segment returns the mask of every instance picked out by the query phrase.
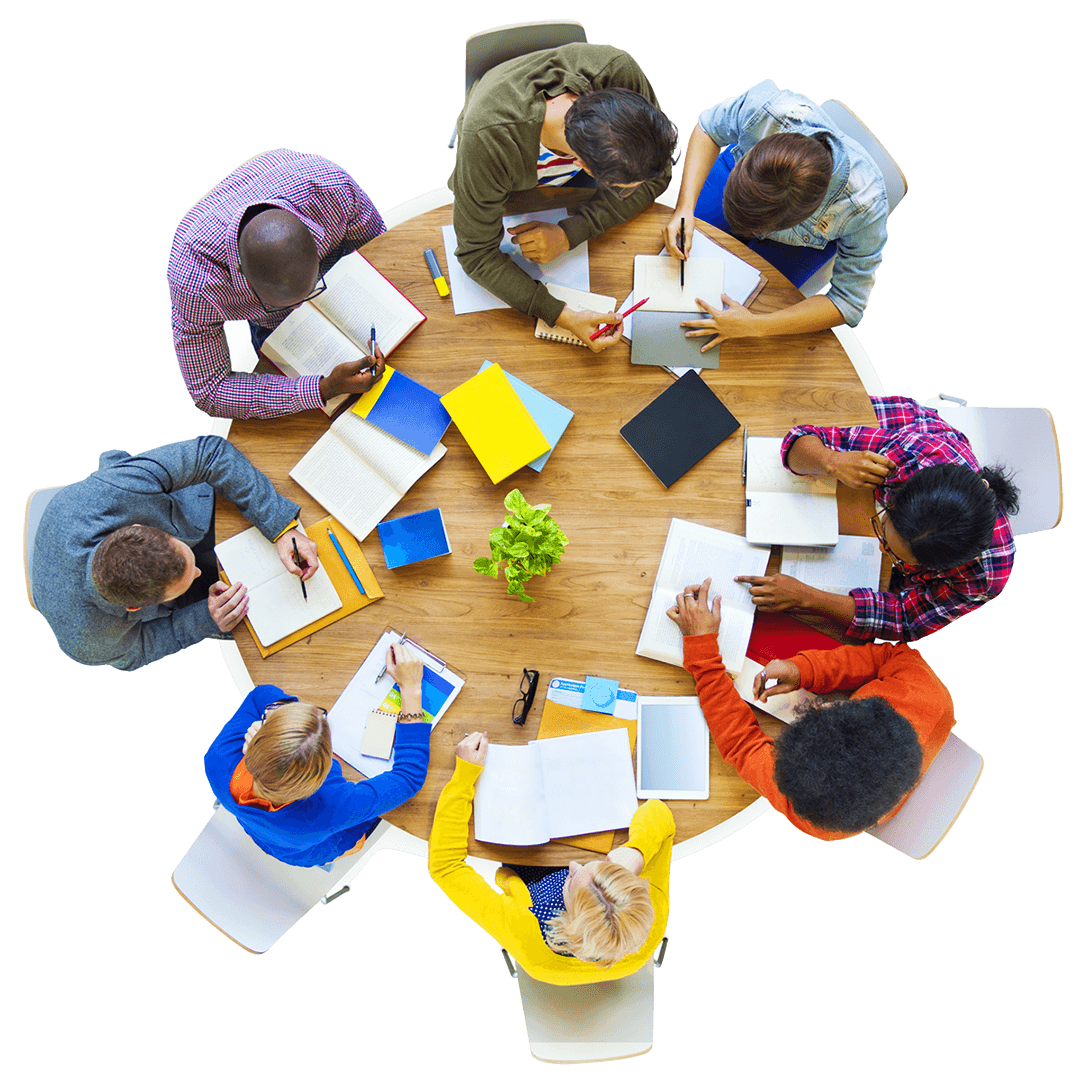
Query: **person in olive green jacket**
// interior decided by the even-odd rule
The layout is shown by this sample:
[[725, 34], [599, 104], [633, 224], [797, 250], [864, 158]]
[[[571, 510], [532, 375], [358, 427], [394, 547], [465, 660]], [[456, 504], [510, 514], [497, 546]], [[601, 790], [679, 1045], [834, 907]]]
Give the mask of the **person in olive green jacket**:
[[[598, 191], [572, 214], [558, 223], [529, 222], [510, 230], [525, 257], [541, 265], [638, 214], [665, 190], [671, 179], [677, 130], [662, 112], [647, 78], [628, 54], [612, 47], [582, 43], [527, 54], [493, 67], [470, 88], [459, 122], [456, 166], [447, 183], [454, 194], [454, 224], [458, 244], [456, 255], [468, 275], [516, 310], [574, 332], [596, 352], [610, 346], [622, 337], [617, 315], [568, 309], [501, 250], [505, 203], [511, 193], [566, 181], [581, 169], [597, 181]], [[592, 343], [588, 337], [605, 322], [616, 327]]]

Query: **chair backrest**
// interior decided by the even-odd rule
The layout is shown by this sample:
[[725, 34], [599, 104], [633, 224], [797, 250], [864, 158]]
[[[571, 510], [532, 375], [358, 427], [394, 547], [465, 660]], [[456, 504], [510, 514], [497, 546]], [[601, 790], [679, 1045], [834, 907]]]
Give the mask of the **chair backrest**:
[[571, 22], [548, 21], [507, 25], [477, 33], [468, 38], [465, 45], [465, 92], [487, 71], [499, 64], [530, 52], [556, 47], [575, 42], [587, 42], [587, 37], [581, 23]]
[[263, 852], [245, 832], [236, 818], [220, 805], [171, 876], [177, 891], [204, 917], [238, 945], [256, 954], [265, 952], [348, 873], [364, 854], [364, 850], [331, 863], [329, 869], [297, 867], [286, 864]]
[[983, 466], [999, 464], [1014, 473], [1013, 479], [1020, 492], [1020, 511], [1010, 520], [1013, 534], [1022, 534], [1054, 528], [1060, 521], [1062, 510], [1062, 485], [1059, 446], [1052, 417], [1048, 410], [1037, 408], [1019, 408], [943, 407], [938, 409], [940, 416], [967, 436], [979, 461]]
[[517, 975], [531, 1053], [544, 1062], [573, 1063], [607, 1060], [643, 1054], [651, 1048], [653, 1040], [654, 966], [650, 959], [638, 971], [621, 979], [575, 986], [558, 986], [535, 980], [517, 964]]
[[53, 487], [35, 490], [28, 498], [25, 511], [23, 536], [24, 574], [29, 603], [36, 611], [36, 606], [32, 593], [32, 574], [34, 549], [36, 534], [45, 508], [62, 487]]
[[980, 776], [983, 764], [981, 756], [952, 733], [895, 818], [866, 830], [873, 836], [915, 859], [924, 858], [935, 849], [961, 812]]
[[884, 178], [889, 206], [889, 213], [894, 210], [908, 190], [905, 177], [897, 163], [872, 133], [852, 111], [841, 102], [835, 99], [829, 99], [822, 104], [821, 108], [841, 131], [863, 146], [876, 163]]

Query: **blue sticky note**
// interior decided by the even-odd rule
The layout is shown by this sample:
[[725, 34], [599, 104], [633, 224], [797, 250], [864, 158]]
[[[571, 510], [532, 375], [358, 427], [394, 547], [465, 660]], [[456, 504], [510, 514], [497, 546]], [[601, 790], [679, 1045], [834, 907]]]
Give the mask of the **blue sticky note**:
[[592, 711], [610, 715], [614, 715], [619, 685], [619, 681], [600, 678], [592, 676], [587, 676], [582, 701], [582, 708], [587, 711]]

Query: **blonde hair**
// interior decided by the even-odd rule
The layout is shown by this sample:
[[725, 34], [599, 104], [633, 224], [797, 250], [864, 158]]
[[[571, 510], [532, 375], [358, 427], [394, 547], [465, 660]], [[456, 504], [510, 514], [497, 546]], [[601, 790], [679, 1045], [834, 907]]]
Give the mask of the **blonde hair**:
[[317, 707], [299, 702], [287, 702], [270, 711], [258, 732], [252, 738], [243, 760], [257, 787], [257, 792], [276, 806], [306, 798], [319, 788], [329, 773], [332, 763], [332, 751], [330, 733], [325, 711]]
[[580, 959], [606, 969], [643, 946], [654, 921], [654, 913], [648, 883], [620, 864], [604, 861], [597, 869], [590, 883], [576, 890], [566, 911], [547, 921], [548, 944], [557, 951], [568, 951]]

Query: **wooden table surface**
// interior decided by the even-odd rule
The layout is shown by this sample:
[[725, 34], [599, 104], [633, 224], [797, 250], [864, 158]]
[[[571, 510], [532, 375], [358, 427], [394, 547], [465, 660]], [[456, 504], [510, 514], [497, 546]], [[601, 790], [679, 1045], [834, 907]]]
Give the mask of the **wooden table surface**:
[[[670, 520], [675, 516], [744, 535], [741, 433], [734, 434], [667, 491], [623, 440], [618, 430], [671, 383], [663, 368], [630, 365], [628, 342], [596, 355], [585, 349], [534, 339], [534, 322], [513, 310], [497, 310], [454, 317], [451, 299], [438, 298], [422, 253], [430, 245], [446, 267], [441, 228], [452, 216], [448, 205], [406, 221], [364, 246], [363, 254], [427, 315], [427, 321], [392, 354], [391, 363], [441, 395], [455, 388], [490, 360], [573, 410], [575, 416], [541, 474], [525, 468], [493, 486], [453, 424], [443, 438], [448, 454], [405, 495], [390, 517], [441, 507], [453, 554], [395, 570], [387, 570], [375, 531], [362, 548], [387, 597], [267, 659], [261, 659], [246, 629], [235, 635], [254, 683], [273, 683], [304, 700], [330, 708], [385, 627], [406, 631], [467, 677], [459, 699], [432, 733], [430, 771], [420, 794], [385, 817], [414, 835], [427, 839], [438, 795], [454, 770], [454, 746], [471, 730], [487, 730], [493, 742], [520, 743], [536, 737], [549, 679], [599, 674], [645, 695], [693, 694], [693, 678], [682, 669], [634, 655]], [[782, 435], [796, 423], [873, 424], [870, 401], [835, 335], [829, 332], [723, 343], [720, 369], [701, 373], [729, 410], [756, 435]], [[487, 533], [503, 521], [502, 499], [517, 486], [531, 503], [546, 503], [569, 540], [563, 560], [546, 578], [533, 578], [525, 587], [534, 605], [507, 596], [504, 583], [474, 573], [472, 559], [489, 555]], [[286, 418], [233, 422], [229, 439], [287, 496], [300, 504], [305, 522], [327, 514], [287, 473], [329, 425], [321, 411]], [[656, 252], [670, 209], [657, 205], [589, 244], [591, 290], [623, 300], [631, 289], [633, 255]], [[673, 801], [677, 841], [689, 838], [741, 811], [758, 797], [711, 746], [711, 798], [702, 802]], [[801, 296], [789, 282], [733, 238], [699, 222], [697, 227], [767, 274], [769, 282], [752, 307], [757, 312], [786, 307]], [[470, 854], [523, 864], [563, 865], [582, 850], [554, 842], [542, 848], [505, 848], [469, 841]], [[511, 724], [511, 712], [524, 666], [540, 670], [540, 685], [533, 710], [523, 728]], [[224, 503], [216, 515], [219, 541], [248, 526], [234, 507]]]

